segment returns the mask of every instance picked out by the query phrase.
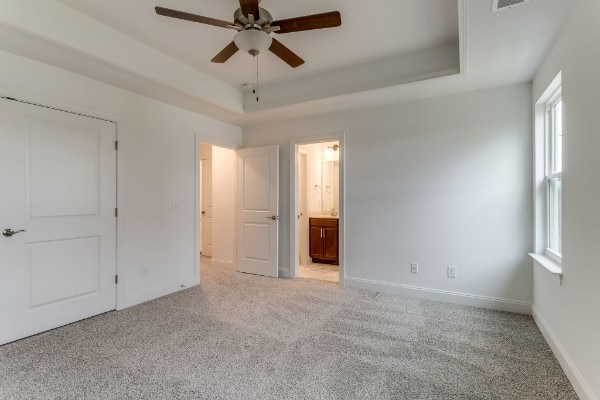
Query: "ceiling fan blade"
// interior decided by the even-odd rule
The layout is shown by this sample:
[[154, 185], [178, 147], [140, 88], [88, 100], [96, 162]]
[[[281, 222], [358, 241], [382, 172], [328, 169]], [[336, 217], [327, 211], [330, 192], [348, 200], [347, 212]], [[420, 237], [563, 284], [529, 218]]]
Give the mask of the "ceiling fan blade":
[[156, 13], [159, 15], [190, 21], [216, 26], [227, 28], [232, 26], [232, 23], [222, 20], [206, 17], [185, 12], [170, 9], [156, 6], [155, 9]]
[[304, 60], [302, 59], [279, 41], [273, 38], [272, 43], [269, 50], [280, 58], [289, 65], [294, 68], [298, 67], [304, 63]]
[[238, 51], [238, 47], [233, 41], [228, 45], [211, 60], [211, 62], [216, 63], [223, 63], [225, 62]]
[[248, 17], [249, 13], [253, 15], [255, 20], [259, 20], [259, 0], [239, 0], [240, 6], [242, 12], [245, 17]]
[[281, 28], [275, 33], [285, 33], [302, 31], [336, 27], [341, 26], [341, 14], [337, 11], [324, 13], [276, 21], [272, 22], [270, 26], [278, 26]]

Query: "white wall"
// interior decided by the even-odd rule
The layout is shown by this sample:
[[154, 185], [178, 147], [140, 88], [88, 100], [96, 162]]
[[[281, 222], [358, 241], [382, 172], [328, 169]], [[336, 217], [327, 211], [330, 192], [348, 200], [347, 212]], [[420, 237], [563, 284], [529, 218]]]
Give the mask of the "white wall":
[[237, 158], [235, 150], [214, 146], [212, 147], [213, 166], [213, 233], [212, 264], [222, 266], [234, 267], [236, 237], [235, 231], [236, 217], [236, 164]]
[[[117, 118], [120, 146], [118, 154], [118, 201], [119, 205], [118, 238], [119, 306], [125, 307], [178, 290], [183, 285], [189, 286], [198, 282], [195, 248], [196, 172], [196, 133], [200, 134], [203, 142], [238, 148], [241, 141], [241, 128], [171, 106], [54, 67], [0, 51], [0, 93], [36, 101], [71, 110]], [[171, 211], [171, 201], [180, 202], [181, 211]], [[148, 277], [140, 278], [140, 269], [143, 265], [148, 268]]]
[[[523, 84], [467, 94], [404, 103], [390, 106], [252, 126], [244, 130], [244, 146], [281, 144], [280, 179], [280, 267], [282, 274], [289, 276], [290, 245], [289, 230], [290, 215], [289, 198], [290, 138], [345, 132], [346, 204], [346, 246], [345, 271], [347, 284], [400, 292], [405, 291], [470, 304], [529, 312], [532, 280], [531, 264], [526, 255], [532, 248], [532, 208], [531, 179], [532, 151], [531, 85]], [[446, 278], [446, 265], [458, 266], [458, 279]], [[421, 271], [416, 275], [409, 272], [410, 261], [419, 262]], [[446, 292], [462, 293], [468, 296], [450, 296]], [[412, 290], [406, 286], [433, 289], [429, 290]]]
[[562, 70], [562, 86], [564, 122], [563, 257], [563, 283], [560, 287], [543, 268], [534, 266], [534, 314], [540, 327], [544, 330], [563, 367], [582, 399], [600, 399], [600, 269], [598, 259], [598, 245], [600, 241], [600, 186], [598, 176], [600, 170], [598, 122], [598, 95], [600, 91], [600, 54], [598, 50], [600, 2], [596, 0], [580, 0], [567, 25], [534, 80], [534, 101], [539, 97], [558, 72]]
[[307, 195], [308, 199], [307, 204], [309, 213], [320, 213], [322, 206], [322, 168], [321, 145], [317, 142], [312, 144], [302, 145], [298, 148], [307, 152]]

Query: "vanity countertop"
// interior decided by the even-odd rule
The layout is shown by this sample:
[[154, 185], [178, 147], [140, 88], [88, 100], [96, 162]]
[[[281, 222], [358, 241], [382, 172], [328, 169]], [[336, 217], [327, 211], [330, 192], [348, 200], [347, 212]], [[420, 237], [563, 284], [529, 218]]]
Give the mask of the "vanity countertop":
[[329, 214], [312, 214], [312, 213], [308, 216], [311, 218], [320, 218], [335, 219], [339, 219], [339, 215], [333, 216]]

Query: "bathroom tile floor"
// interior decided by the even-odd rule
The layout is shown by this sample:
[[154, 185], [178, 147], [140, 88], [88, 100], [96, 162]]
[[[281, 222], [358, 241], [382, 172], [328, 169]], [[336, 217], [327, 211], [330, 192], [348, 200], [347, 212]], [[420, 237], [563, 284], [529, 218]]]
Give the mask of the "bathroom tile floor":
[[[299, 278], [311, 279], [335, 283], [339, 283], [339, 266], [337, 265], [314, 263], [307, 265], [299, 265]], [[210, 265], [213, 257], [201, 255], [201, 263], [205, 265]]]
[[324, 264], [314, 263], [315, 264], [304, 265], [300, 265], [299, 270], [299, 277], [302, 278], [312, 279], [331, 282], [335, 283], [339, 283], [339, 266], [337, 265]]

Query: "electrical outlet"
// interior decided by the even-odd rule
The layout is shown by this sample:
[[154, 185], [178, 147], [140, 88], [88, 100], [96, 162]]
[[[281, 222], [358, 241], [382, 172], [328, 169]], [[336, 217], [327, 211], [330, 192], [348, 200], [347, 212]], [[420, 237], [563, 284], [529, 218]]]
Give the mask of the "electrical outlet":
[[141, 267], [140, 271], [140, 275], [142, 278], [146, 278], [148, 275], [148, 268], [146, 267]]
[[174, 211], [179, 211], [181, 207], [180, 203], [175, 201], [172, 201], [171, 204], [171, 210]]
[[450, 278], [456, 278], [457, 276], [457, 267], [455, 266], [448, 266], [447, 269], [447, 276]]
[[411, 271], [411, 273], [417, 274], [418, 272], [418, 263], [411, 263], [410, 265]]

